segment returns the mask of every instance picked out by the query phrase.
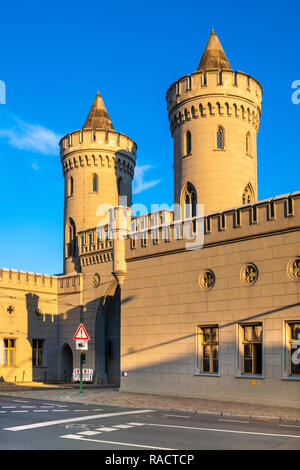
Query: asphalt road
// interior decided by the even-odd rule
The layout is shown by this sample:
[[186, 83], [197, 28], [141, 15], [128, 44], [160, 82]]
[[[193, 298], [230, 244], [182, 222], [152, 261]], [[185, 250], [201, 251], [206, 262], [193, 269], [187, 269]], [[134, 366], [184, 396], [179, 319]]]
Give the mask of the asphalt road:
[[272, 450], [300, 450], [300, 423], [294, 422], [252, 420], [247, 418], [223, 417], [215, 415], [195, 414], [182, 411], [171, 411], [138, 409], [77, 403], [51, 401], [0, 395], [0, 450], [159, 450]]

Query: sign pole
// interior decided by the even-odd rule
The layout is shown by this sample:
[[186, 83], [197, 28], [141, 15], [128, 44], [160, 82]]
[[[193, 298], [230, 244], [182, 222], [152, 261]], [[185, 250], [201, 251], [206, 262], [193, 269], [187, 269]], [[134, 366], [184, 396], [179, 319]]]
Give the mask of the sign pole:
[[73, 339], [76, 340], [76, 349], [80, 349], [80, 396], [84, 395], [83, 394], [83, 370], [82, 366], [86, 361], [85, 355], [82, 350], [88, 350], [87, 343], [90, 339], [83, 324], [81, 323], [77, 329], [77, 330]]
[[84, 395], [83, 394], [83, 388], [82, 373], [82, 349], [80, 352], [80, 396]]

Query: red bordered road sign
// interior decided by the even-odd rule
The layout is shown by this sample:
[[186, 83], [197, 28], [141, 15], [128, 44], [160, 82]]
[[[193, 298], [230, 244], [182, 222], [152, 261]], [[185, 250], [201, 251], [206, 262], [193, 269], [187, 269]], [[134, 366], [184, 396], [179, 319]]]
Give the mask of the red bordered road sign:
[[77, 330], [73, 339], [76, 340], [90, 340], [90, 338], [85, 329], [83, 325], [84, 324], [80, 324]]

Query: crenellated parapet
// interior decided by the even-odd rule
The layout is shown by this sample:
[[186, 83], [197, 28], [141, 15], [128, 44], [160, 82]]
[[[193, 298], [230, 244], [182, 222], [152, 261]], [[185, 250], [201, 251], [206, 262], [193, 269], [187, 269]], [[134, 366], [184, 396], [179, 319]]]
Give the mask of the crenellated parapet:
[[4, 268], [0, 268], [0, 289], [10, 289], [37, 292], [43, 294], [60, 294], [62, 289], [71, 288], [79, 288], [81, 274], [75, 273], [71, 273], [67, 275], [51, 275]]
[[57, 276], [47, 275], [38, 273], [28, 272], [17, 270], [2, 268], [0, 270], [0, 288], [6, 287], [7, 288], [19, 288], [23, 287], [27, 289], [32, 289], [46, 292], [53, 291], [57, 291]]
[[262, 94], [262, 87], [256, 79], [247, 74], [237, 71], [216, 71], [198, 71], [181, 78], [171, 85], [167, 92], [167, 104], [169, 115], [170, 124], [172, 135], [175, 128], [192, 119], [202, 118], [204, 119], [213, 116], [224, 116], [242, 119], [251, 123], [258, 133], [261, 112]]
[[129, 174], [132, 179], [134, 172], [135, 162], [137, 147], [134, 141], [122, 133], [118, 133], [112, 130], [100, 129], [78, 130], [68, 134], [60, 140], [60, 144], [62, 167], [64, 176], [69, 171], [75, 168], [87, 166], [114, 168]]
[[113, 243], [110, 237], [108, 226], [99, 227], [90, 229], [78, 233], [78, 255], [80, 258], [80, 265], [85, 266], [104, 263], [112, 261]]
[[253, 204], [246, 204], [223, 211], [211, 213], [201, 218], [194, 218], [183, 220], [174, 220], [169, 223], [165, 222], [159, 225], [150, 225], [151, 214], [144, 215], [144, 225], [139, 225], [136, 230], [131, 230], [126, 245], [126, 260], [155, 256], [193, 249], [200, 249], [216, 245], [265, 236], [275, 233], [282, 233], [291, 231], [300, 230], [300, 191], [291, 194], [283, 195], [259, 201]]

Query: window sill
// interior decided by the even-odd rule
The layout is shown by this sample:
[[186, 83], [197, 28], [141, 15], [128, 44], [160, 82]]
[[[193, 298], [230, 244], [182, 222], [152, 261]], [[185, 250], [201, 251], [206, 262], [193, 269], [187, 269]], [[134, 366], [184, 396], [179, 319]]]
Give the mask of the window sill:
[[193, 374], [196, 376], [200, 376], [219, 377], [221, 376], [220, 373], [213, 373], [201, 372], [197, 372]]
[[262, 375], [254, 374], [239, 374], [234, 376], [236, 377], [234, 378], [240, 378], [257, 379], [262, 379], [266, 378]]
[[215, 148], [214, 151], [218, 152], [222, 152], [223, 150], [223, 152], [227, 150], [224, 148], [220, 149], [222, 148]]
[[189, 154], [186, 154], [182, 156], [183, 158], [188, 157], [192, 155], [192, 153], [187, 153]]
[[300, 381], [300, 375], [298, 376], [289, 376], [281, 377], [281, 380], [285, 380], [296, 381]]

